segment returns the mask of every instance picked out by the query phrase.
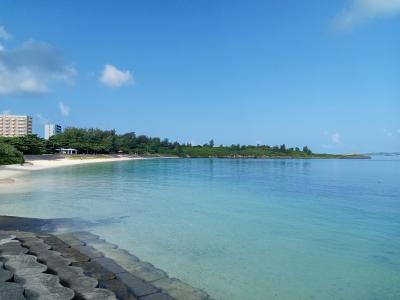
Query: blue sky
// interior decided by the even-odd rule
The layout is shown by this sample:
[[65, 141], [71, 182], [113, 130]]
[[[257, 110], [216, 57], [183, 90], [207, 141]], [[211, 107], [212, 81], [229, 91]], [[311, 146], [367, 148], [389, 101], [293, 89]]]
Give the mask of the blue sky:
[[32, 115], [34, 119], [34, 132], [43, 135], [42, 123], [49, 121], [66, 126], [114, 128], [121, 133], [129, 131], [147, 135], [165, 137], [182, 142], [204, 143], [213, 138], [217, 144], [285, 144], [289, 146], [307, 145], [317, 152], [347, 153], [377, 151], [400, 151], [400, 0], [270, 1], [199, 0], [87, 1], [0, 1], [0, 112]]

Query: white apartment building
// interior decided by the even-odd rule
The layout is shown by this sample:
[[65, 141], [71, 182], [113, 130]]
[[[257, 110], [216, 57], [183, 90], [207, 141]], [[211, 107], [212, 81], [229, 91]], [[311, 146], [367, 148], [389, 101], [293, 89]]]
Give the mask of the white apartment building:
[[62, 127], [60, 125], [54, 124], [45, 124], [44, 133], [44, 138], [47, 140], [51, 137], [62, 132]]
[[28, 134], [32, 134], [32, 117], [25, 115], [0, 115], [0, 136], [9, 137], [15, 137], [24, 136]]

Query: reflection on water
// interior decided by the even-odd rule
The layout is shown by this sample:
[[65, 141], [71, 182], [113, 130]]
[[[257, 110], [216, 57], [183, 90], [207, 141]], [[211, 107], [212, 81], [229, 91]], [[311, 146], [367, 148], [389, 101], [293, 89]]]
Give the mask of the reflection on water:
[[400, 299], [400, 163], [400, 159], [378, 159], [369, 160], [272, 160], [192, 159], [137, 161], [69, 167], [33, 173], [28, 179], [31, 183], [28, 189], [9, 194], [0, 194], [0, 212], [4, 214], [38, 217], [80, 217], [79, 228], [89, 230], [122, 247], [191, 284], [204, 289], [218, 299]]

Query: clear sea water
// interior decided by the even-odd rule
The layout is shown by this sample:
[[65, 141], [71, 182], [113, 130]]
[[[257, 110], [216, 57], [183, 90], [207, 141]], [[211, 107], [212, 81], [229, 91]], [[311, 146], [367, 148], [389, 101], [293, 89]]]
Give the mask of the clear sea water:
[[69, 167], [36, 172], [28, 176], [29, 187], [10, 193], [0, 193], [0, 214], [47, 218], [60, 217], [77, 217], [91, 222], [87, 229], [163, 269], [171, 275], [204, 289], [217, 299], [271, 299], [288, 300], [317, 299], [400, 299], [400, 160], [393, 157], [377, 157], [370, 160], [284, 160], [168, 159], [122, 162]]

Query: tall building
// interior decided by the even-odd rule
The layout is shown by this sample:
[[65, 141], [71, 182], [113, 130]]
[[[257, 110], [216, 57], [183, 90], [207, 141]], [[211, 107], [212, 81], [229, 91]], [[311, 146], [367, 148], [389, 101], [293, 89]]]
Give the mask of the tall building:
[[32, 117], [24, 115], [0, 115], [0, 136], [9, 137], [16, 137], [23, 136], [28, 134], [32, 134]]
[[60, 125], [54, 124], [45, 124], [44, 135], [45, 139], [47, 140], [51, 137], [62, 132], [62, 127]]

